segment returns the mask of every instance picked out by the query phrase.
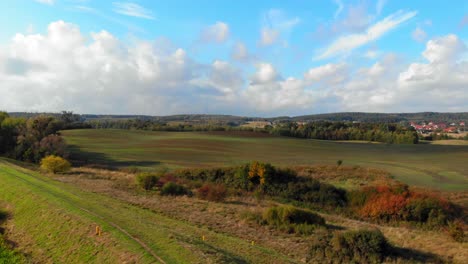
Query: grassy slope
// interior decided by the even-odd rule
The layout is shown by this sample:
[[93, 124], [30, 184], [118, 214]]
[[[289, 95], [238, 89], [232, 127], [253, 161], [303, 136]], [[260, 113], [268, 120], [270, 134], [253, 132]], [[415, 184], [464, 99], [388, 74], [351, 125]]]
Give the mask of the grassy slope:
[[63, 132], [68, 144], [73, 145], [72, 152], [79, 153], [94, 163], [104, 163], [114, 166], [167, 167], [172, 168], [183, 167], [214, 166], [238, 164], [254, 160], [259, 160], [271, 162], [277, 165], [307, 165], [320, 163], [333, 164], [340, 158], [348, 165], [359, 165], [384, 169], [388, 171], [398, 179], [409, 184], [446, 190], [468, 190], [468, 167], [465, 162], [468, 158], [468, 146], [448, 146], [423, 144], [419, 145], [399, 145], [371, 144], [309, 140], [279, 137], [258, 137], [247, 134], [171, 132], [134, 131], [122, 130], [70, 130]]
[[[238, 238], [208, 230], [203, 227], [192, 226], [186, 222], [175, 220], [135, 206], [104, 196], [89, 192], [83, 192], [72, 186], [57, 182], [33, 172], [0, 160], [0, 200], [8, 204], [13, 215], [12, 224], [15, 226], [10, 238], [22, 244], [22, 249], [41, 262], [92, 263], [118, 263], [127, 260], [143, 263], [152, 263], [156, 260], [137, 243], [115, 228], [116, 224], [146, 244], [167, 263], [193, 263], [226, 262], [285, 263], [293, 261], [269, 249], [258, 246], [251, 246], [249, 242]], [[104, 236], [96, 238], [93, 233], [96, 223], [104, 228]], [[201, 240], [202, 235], [206, 237], [206, 241]]]

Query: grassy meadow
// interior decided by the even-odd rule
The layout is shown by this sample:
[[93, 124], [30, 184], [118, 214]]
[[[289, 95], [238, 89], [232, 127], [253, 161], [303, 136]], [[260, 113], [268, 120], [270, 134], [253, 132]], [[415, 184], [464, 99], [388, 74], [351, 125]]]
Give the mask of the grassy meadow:
[[[175, 219], [160, 213], [140, 207], [107, 196], [86, 191], [71, 185], [57, 181], [33, 171], [16, 166], [8, 161], [0, 160], [0, 203], [12, 217], [7, 224], [8, 239], [18, 244], [17, 249], [22, 252], [35, 263], [295, 263], [293, 259], [272, 249], [259, 245], [253, 246], [250, 241], [227, 234], [214, 231], [206, 227]], [[103, 231], [102, 236], [95, 236], [95, 226], [100, 226]]]
[[121, 130], [90, 130], [69, 130], [61, 132], [65, 138], [73, 157], [86, 160], [88, 164], [97, 164], [118, 167], [136, 166], [143, 168], [155, 168], [162, 167], [170, 169], [189, 167], [214, 167], [235, 165], [257, 160], [280, 166], [295, 166], [321, 164], [336, 164], [336, 160], [343, 160], [345, 165], [355, 165], [383, 169], [399, 180], [412, 185], [448, 191], [468, 189], [468, 145], [435, 145], [429, 144], [407, 145], [393, 145], [356, 142], [339, 142], [312, 140], [282, 137], [275, 137], [263, 134], [244, 132], [164, 132]]

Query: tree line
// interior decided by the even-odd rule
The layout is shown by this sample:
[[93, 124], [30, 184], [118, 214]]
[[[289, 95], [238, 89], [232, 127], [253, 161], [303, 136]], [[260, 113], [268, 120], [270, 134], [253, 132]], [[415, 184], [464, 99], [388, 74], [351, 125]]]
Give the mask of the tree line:
[[417, 144], [419, 140], [417, 132], [412, 127], [404, 126], [399, 124], [385, 123], [363, 123], [341, 122], [318, 121], [304, 124], [300, 124], [293, 122], [284, 123], [271, 128], [268, 132], [275, 135], [314, 139], [331, 140], [360, 140], [380, 142], [391, 144]]
[[8, 157], [19, 160], [37, 163], [45, 156], [53, 155], [63, 157], [67, 156], [65, 142], [59, 134], [59, 130], [77, 128], [90, 128], [90, 126], [82, 122], [81, 118], [71, 112], [64, 112], [62, 114], [55, 116], [41, 115], [33, 116], [29, 118], [16, 117], [12, 117], [5, 112], [0, 112], [0, 154], [5, 155]]
[[109, 119], [107, 120], [94, 120], [87, 122], [92, 128], [101, 129], [130, 129], [160, 131], [178, 131], [182, 132], [203, 131], [250, 131], [268, 133], [273, 135], [313, 139], [330, 140], [360, 140], [380, 142], [391, 144], [417, 144], [419, 140], [417, 132], [412, 127], [399, 124], [389, 123], [364, 123], [342, 122], [319, 121], [302, 124], [295, 122], [284, 122], [269, 126], [262, 129], [249, 127], [218, 124], [217, 123], [201, 125], [183, 124], [170, 124], [163, 122], [139, 119], [115, 120]]

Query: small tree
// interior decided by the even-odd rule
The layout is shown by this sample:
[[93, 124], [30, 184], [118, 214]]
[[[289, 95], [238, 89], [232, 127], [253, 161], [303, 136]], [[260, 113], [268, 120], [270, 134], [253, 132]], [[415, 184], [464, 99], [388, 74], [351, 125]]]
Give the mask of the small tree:
[[45, 171], [48, 172], [55, 174], [58, 173], [63, 173], [68, 171], [71, 169], [71, 165], [68, 161], [63, 158], [58, 156], [51, 155], [42, 159], [40, 168]]
[[137, 184], [142, 188], [146, 190], [150, 190], [154, 188], [158, 182], [159, 180], [159, 176], [152, 173], [142, 172], [144, 173], [139, 173], [136, 177]]

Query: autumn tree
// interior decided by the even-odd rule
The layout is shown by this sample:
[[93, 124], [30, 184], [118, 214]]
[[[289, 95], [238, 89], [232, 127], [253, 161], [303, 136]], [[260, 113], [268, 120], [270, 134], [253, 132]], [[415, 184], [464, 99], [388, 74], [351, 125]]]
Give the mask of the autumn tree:
[[54, 155], [50, 155], [42, 159], [40, 168], [44, 171], [55, 174], [58, 173], [63, 173], [68, 171], [71, 169], [71, 165], [68, 161], [63, 158]]

